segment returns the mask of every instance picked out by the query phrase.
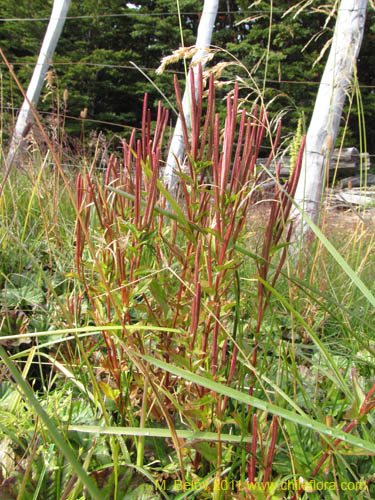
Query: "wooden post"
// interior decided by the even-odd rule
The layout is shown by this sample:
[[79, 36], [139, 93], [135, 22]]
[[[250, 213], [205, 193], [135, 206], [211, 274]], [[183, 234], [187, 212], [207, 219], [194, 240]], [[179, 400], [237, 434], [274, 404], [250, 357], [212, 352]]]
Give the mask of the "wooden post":
[[[192, 63], [194, 75], [195, 89], [197, 89], [198, 67], [193, 64], [199, 61], [203, 69], [205, 62], [204, 56], [208, 53], [206, 49], [210, 46], [213, 30], [218, 9], [218, 0], [205, 0], [202, 15], [199, 23], [196, 43], [196, 47], [199, 49], [192, 59]], [[172, 195], [176, 195], [177, 182], [178, 178], [176, 174], [178, 163], [182, 165], [185, 148], [181, 121], [178, 117], [168, 155], [167, 161], [164, 172], [164, 181]], [[183, 111], [188, 131], [191, 129], [190, 102], [189, 94], [190, 90], [190, 83], [187, 81], [182, 103], [183, 107]]]
[[[325, 168], [329, 163], [330, 156], [335, 144], [339, 127], [346, 94], [350, 86], [363, 37], [366, 16], [367, 0], [341, 0], [331, 48], [319, 88], [310, 124], [308, 129], [302, 169], [295, 196], [295, 200], [308, 216], [316, 223], [320, 209]], [[294, 209], [295, 222], [294, 230], [296, 239], [304, 238], [308, 230], [309, 226], [298, 211]]]
[[63, 28], [71, 0], [54, 0], [53, 8], [47, 29], [33, 74], [26, 93], [27, 99], [25, 99], [22, 106], [14, 129], [10, 147], [8, 152], [6, 165], [9, 170], [13, 162], [18, 151], [22, 146], [24, 132], [32, 118], [30, 107], [30, 103], [36, 108], [47, 71], [51, 63], [55, 49]]

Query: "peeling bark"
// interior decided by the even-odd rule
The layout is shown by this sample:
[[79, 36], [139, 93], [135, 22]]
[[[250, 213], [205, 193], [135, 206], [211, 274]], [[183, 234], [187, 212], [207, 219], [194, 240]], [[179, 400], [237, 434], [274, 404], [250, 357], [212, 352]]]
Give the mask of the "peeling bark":
[[22, 106], [14, 129], [11, 143], [7, 157], [7, 167], [10, 168], [18, 151], [21, 147], [25, 133], [29, 127], [29, 123], [32, 119], [32, 115], [29, 102], [35, 107], [38, 103], [41, 91], [43, 87], [45, 77], [52, 60], [55, 49], [63, 28], [71, 0], [54, 0], [51, 16], [34, 71], [26, 93], [27, 99], [25, 99]]
[[[295, 200], [298, 204], [311, 219], [316, 223], [320, 211], [325, 167], [328, 163], [336, 141], [346, 95], [351, 84], [363, 37], [366, 15], [367, 0], [342, 0], [339, 9], [331, 48], [319, 88], [310, 124], [308, 130], [301, 174], [296, 191]], [[293, 209], [293, 214], [295, 218], [294, 227], [296, 238], [305, 237], [309, 227], [297, 209]]]
[[[205, 0], [197, 34], [196, 47], [199, 49], [193, 58], [191, 64], [194, 75], [195, 89], [197, 89], [198, 68], [197, 64], [199, 61], [203, 69], [205, 62], [205, 57], [211, 42], [212, 34], [218, 9], [218, 0]], [[178, 164], [182, 165], [185, 151], [185, 147], [182, 128], [181, 119], [178, 117], [168, 155], [166, 166], [164, 172], [164, 181], [172, 195], [176, 195], [178, 177], [176, 174]], [[189, 81], [187, 81], [183, 99], [183, 111], [188, 131], [191, 129], [190, 102], [189, 94], [190, 90], [190, 86]]]

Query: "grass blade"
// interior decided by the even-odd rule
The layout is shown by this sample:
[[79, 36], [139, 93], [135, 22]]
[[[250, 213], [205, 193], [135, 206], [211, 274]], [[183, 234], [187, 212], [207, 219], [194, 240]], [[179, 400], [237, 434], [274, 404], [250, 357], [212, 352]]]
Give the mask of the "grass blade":
[[344, 379], [329, 353], [319, 338], [312, 329], [303, 318], [289, 303], [284, 297], [280, 294], [268, 283], [264, 280], [258, 276], [258, 278], [268, 290], [270, 290], [280, 301], [301, 323], [304, 327], [309, 333], [312, 339], [326, 360], [328, 364], [332, 369], [335, 375], [336, 383], [346, 395], [349, 401], [352, 401], [353, 397], [351, 391], [347, 385]]
[[362, 293], [374, 308], [375, 306], [375, 297], [352, 268], [349, 265], [335, 248], [320, 230], [310, 217], [295, 203], [293, 204], [299, 212], [309, 225], [311, 229], [318, 238], [326, 248], [332, 256], [345, 272], [356, 286]]
[[[172, 438], [170, 430], [166, 428], [114, 427], [90, 425], [69, 425], [67, 430], [72, 431], [97, 434], [106, 435], [118, 435], [144, 437], [149, 437]], [[216, 432], [182, 430], [176, 429], [177, 438], [193, 441], [221, 441], [231, 443], [240, 443], [244, 442], [248, 443], [252, 442], [252, 438], [239, 435], [227, 434], [220, 434], [220, 438]]]
[[133, 352], [132, 354], [142, 358], [154, 365], [184, 379], [199, 385], [219, 394], [225, 395], [231, 398], [269, 413], [274, 414], [300, 425], [308, 428], [314, 431], [345, 442], [363, 449], [375, 454], [375, 444], [344, 432], [316, 421], [308, 417], [302, 416], [273, 404], [264, 401], [222, 384], [216, 382], [206, 377], [195, 374], [189, 371], [146, 355], [142, 355]]
[[3, 347], [0, 344], [0, 355], [6, 365], [26, 398], [33, 407], [36, 413], [48, 430], [52, 439], [70, 463], [80, 479], [90, 493], [92, 497], [97, 500], [102, 500], [102, 496], [97, 488], [79, 462], [73, 453], [71, 449], [36, 398], [32, 390], [22, 377], [17, 368], [7, 355]]

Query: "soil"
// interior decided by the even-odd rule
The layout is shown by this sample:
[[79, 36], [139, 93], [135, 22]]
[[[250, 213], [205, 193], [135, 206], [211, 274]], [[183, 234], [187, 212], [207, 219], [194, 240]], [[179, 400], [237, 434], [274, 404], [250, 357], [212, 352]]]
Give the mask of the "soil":
[[[332, 233], [343, 234], [347, 233], [352, 234], [354, 230], [367, 231], [371, 233], [375, 232], [375, 209], [367, 209], [364, 213], [363, 210], [336, 208], [329, 208], [322, 213], [322, 224], [319, 226], [323, 228], [323, 233], [328, 237], [332, 236]], [[266, 227], [268, 221], [270, 209], [270, 203], [265, 201], [261, 201], [250, 208], [247, 218], [247, 227], [249, 231], [256, 231]]]

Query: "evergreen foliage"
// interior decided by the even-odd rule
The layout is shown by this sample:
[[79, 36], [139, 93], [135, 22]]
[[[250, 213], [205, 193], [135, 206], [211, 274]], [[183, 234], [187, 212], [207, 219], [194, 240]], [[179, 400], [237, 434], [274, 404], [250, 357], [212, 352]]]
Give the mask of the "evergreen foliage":
[[[139, 126], [142, 110], [143, 94], [148, 92], [150, 105], [155, 107], [161, 96], [155, 88], [130, 62], [142, 68], [161, 90], [173, 101], [174, 97], [172, 72], [180, 72], [180, 80], [184, 79], [183, 61], [173, 64], [164, 74], [156, 75], [153, 69], [157, 68], [162, 58], [181, 46], [181, 37], [176, 0], [143, 0], [126, 4], [121, 0], [83, 0], [72, 2], [66, 23], [54, 57], [54, 68], [57, 78], [55, 87], [59, 93], [61, 103], [64, 89], [69, 91], [66, 114], [77, 118], [85, 107], [89, 118], [131, 126]], [[283, 133], [294, 133], [302, 109], [307, 123], [313, 107], [319, 81], [324, 67], [325, 57], [314, 65], [323, 47], [332, 35], [333, 19], [326, 30], [322, 31], [326, 18], [325, 12], [315, 13], [307, 9], [294, 18], [293, 13], [283, 16], [292, 3], [285, 0], [276, 3], [272, 15], [272, 24], [268, 58], [267, 54], [270, 20], [270, 2], [263, 0], [249, 10], [248, 0], [227, 0], [221, 2], [212, 44], [233, 54], [251, 72], [251, 78], [235, 65], [226, 69], [223, 78], [230, 78], [239, 74], [252, 89], [252, 77], [262, 90], [267, 67], [264, 98], [272, 115], [283, 114]], [[17, 22], [0, 21], [0, 43], [9, 60], [14, 63], [18, 77], [26, 88], [40, 48], [52, 6], [52, 1], [0, 0], [2, 18], [46, 18], [46, 20]], [[184, 46], [194, 45], [202, 4], [199, 0], [179, 0]], [[373, 11], [370, 10], [359, 65], [359, 84], [374, 85], [375, 79], [372, 70]], [[369, 138], [373, 138], [371, 117], [375, 109], [375, 90], [364, 88], [362, 92]], [[3, 107], [19, 106], [22, 101], [18, 91], [13, 93], [7, 72], [3, 71]], [[350, 130], [346, 140], [359, 147], [358, 120], [355, 112], [350, 119]], [[85, 129], [110, 129], [118, 134], [129, 129], [86, 121]], [[82, 126], [80, 120], [68, 120], [66, 126], [69, 134], [79, 134]], [[54, 96], [48, 96], [39, 106], [40, 110], [50, 113]], [[215, 56], [213, 64], [231, 58], [225, 52]], [[246, 89], [241, 92], [253, 101], [255, 95]], [[369, 140], [369, 150], [375, 149], [375, 140]]]

